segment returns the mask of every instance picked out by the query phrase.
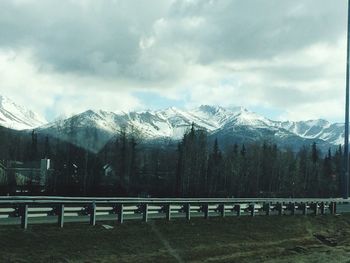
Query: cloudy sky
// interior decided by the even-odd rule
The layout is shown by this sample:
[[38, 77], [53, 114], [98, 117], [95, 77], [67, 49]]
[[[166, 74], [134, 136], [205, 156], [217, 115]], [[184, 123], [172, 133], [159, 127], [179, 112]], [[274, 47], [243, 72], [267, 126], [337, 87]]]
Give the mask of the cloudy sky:
[[44, 0], [2, 0], [0, 4], [0, 93], [40, 113], [50, 121], [60, 115], [68, 115], [90, 109], [103, 109], [112, 111], [125, 110], [157, 109], [172, 106], [188, 109], [205, 103], [225, 106], [243, 106], [274, 119], [300, 119], [325, 118], [334, 121], [343, 121], [343, 114], [346, 55], [346, 0], [183, 0]]

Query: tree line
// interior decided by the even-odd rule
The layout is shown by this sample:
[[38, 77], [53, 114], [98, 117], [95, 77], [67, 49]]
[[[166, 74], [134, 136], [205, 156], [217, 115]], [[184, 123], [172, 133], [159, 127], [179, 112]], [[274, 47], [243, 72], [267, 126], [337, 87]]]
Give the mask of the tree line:
[[[92, 196], [143, 196], [166, 197], [336, 197], [340, 195], [340, 178], [342, 166], [342, 147], [324, 153], [319, 150], [316, 143], [304, 146], [297, 152], [266, 142], [247, 144], [233, 143], [222, 148], [219, 140], [209, 136], [206, 131], [197, 129], [192, 125], [179, 142], [165, 141], [161, 143], [145, 141], [134, 132], [123, 130], [97, 154], [72, 144], [34, 131], [30, 133], [22, 133], [0, 128], [0, 160], [14, 160], [28, 162], [48, 158], [52, 160], [53, 170], [48, 179], [44, 195]], [[6, 185], [0, 186], [0, 194], [13, 193], [17, 186], [13, 179], [8, 178]], [[28, 194], [42, 194], [28, 183]], [[97, 137], [95, 132], [92, 138]]]
[[209, 149], [208, 138], [205, 131], [196, 131], [193, 127], [178, 145], [177, 190], [178, 196], [205, 196], [212, 197], [216, 196], [227, 197], [231, 196], [240, 197], [334, 197], [339, 195], [341, 170], [342, 166], [342, 150], [340, 146], [333, 154], [330, 148], [327, 154], [323, 154], [314, 142], [311, 146], [303, 146], [298, 152], [294, 152], [290, 149], [279, 149], [277, 145], [269, 144], [265, 142], [247, 145], [232, 144], [224, 153], [220, 149], [217, 138]]

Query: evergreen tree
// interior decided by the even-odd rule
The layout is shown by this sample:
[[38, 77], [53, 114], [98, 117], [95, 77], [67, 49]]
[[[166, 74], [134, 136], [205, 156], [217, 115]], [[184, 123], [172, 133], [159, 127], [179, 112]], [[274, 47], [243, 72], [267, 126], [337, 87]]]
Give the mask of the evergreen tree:
[[38, 146], [37, 133], [33, 129], [31, 136], [31, 148], [29, 160], [34, 161], [38, 159]]
[[51, 149], [50, 145], [49, 138], [47, 135], [45, 138], [44, 152], [44, 156], [42, 157], [49, 159], [51, 158]]
[[208, 191], [209, 196], [213, 196], [222, 195], [225, 191], [226, 180], [223, 178], [222, 163], [222, 154], [219, 148], [217, 137], [214, 142], [213, 148], [211, 154], [209, 155], [208, 166], [208, 175], [209, 189], [209, 193]]
[[310, 184], [311, 186], [309, 190], [309, 194], [314, 197], [315, 197], [319, 196], [320, 186], [320, 174], [319, 155], [319, 151], [315, 142], [312, 144], [311, 157], [312, 163], [312, 167], [311, 176], [312, 176]]

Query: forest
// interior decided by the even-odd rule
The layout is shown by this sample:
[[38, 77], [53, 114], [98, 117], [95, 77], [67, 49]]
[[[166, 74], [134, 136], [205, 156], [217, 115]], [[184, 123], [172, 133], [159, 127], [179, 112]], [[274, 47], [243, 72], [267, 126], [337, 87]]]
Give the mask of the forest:
[[[147, 142], [136, 134], [122, 130], [97, 154], [72, 144], [36, 131], [26, 132], [18, 132], [0, 127], [0, 159], [5, 165], [10, 160], [25, 162], [38, 161], [43, 158], [51, 159], [53, 169], [47, 181], [44, 191], [39, 191], [30, 182], [25, 186], [27, 190], [26, 195], [30, 195], [99, 196], [204, 197], [338, 197], [340, 193], [340, 178], [342, 163], [342, 149], [340, 145], [335, 151], [330, 149], [325, 153], [320, 151], [316, 143], [304, 146], [297, 151], [279, 147], [275, 144], [264, 142], [245, 144], [232, 143], [223, 147], [217, 139], [211, 139], [205, 130], [196, 129], [193, 124], [184, 135], [181, 141]], [[14, 195], [18, 186], [13, 178], [7, 175], [6, 183], [0, 184], [0, 195]]]

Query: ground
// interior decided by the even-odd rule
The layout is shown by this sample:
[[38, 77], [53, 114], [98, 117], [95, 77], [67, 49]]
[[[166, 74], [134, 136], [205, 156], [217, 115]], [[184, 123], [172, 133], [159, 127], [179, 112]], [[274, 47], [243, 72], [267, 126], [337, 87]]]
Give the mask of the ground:
[[179, 219], [169, 222], [162, 220], [156, 220], [146, 223], [135, 221], [126, 222], [122, 225], [112, 222], [107, 223], [115, 228], [107, 230], [100, 223], [95, 227], [79, 223], [66, 224], [63, 229], [59, 229], [54, 225], [32, 225], [25, 231], [16, 226], [0, 226], [0, 262], [120, 262], [288, 262], [350, 262], [350, 215], [330, 216], [271, 216], [213, 218], [207, 219], [197, 218], [188, 222], [183, 219]]

